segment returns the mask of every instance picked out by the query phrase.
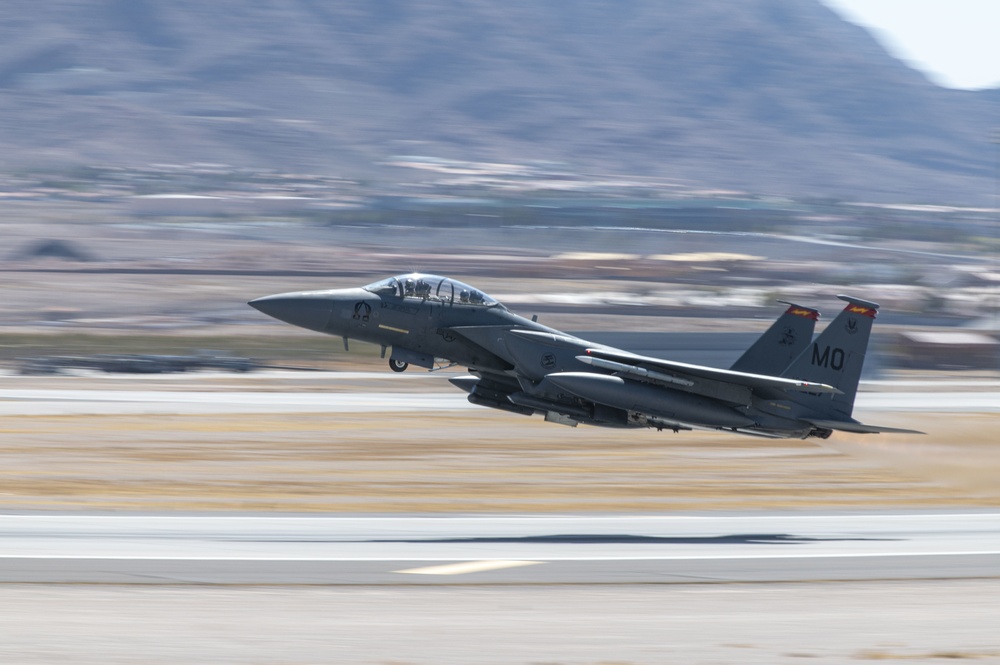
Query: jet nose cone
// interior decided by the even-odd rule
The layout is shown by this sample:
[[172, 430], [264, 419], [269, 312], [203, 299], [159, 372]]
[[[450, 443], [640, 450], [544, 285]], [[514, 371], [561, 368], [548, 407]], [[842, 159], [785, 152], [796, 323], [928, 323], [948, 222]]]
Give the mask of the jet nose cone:
[[312, 293], [305, 292], [301, 293], [286, 293], [267, 296], [249, 301], [249, 305], [269, 316], [290, 324], [315, 331], [324, 332], [328, 323], [332, 309], [332, 304], [331, 300]]

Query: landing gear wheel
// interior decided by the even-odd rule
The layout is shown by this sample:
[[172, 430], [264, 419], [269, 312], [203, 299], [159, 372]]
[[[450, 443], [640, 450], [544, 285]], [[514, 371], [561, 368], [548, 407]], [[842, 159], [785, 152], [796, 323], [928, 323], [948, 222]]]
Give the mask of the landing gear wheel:
[[389, 359], [389, 366], [391, 370], [398, 373], [406, 371], [409, 365], [405, 362], [394, 359]]

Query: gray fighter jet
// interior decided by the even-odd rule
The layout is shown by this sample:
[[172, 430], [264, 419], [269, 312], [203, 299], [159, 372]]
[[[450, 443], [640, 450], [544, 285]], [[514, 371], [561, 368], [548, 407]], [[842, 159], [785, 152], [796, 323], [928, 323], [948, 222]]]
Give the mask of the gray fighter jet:
[[878, 305], [859, 298], [839, 295], [848, 305], [814, 341], [817, 310], [792, 304], [728, 370], [638, 355], [575, 337], [516, 315], [486, 293], [451, 278], [415, 273], [393, 277], [359, 288], [284, 293], [255, 299], [248, 304], [268, 315], [296, 326], [343, 338], [345, 350], [351, 338], [380, 345], [392, 371], [402, 372], [412, 365], [432, 370], [461, 364], [471, 373], [449, 381], [467, 392], [471, 403], [525, 415], [542, 414], [547, 421], [568, 425], [584, 424], [611, 427], [647, 427], [673, 430], [710, 429], [775, 438], [829, 437], [834, 430], [859, 433], [915, 431], [865, 425], [851, 417], [862, 366]]

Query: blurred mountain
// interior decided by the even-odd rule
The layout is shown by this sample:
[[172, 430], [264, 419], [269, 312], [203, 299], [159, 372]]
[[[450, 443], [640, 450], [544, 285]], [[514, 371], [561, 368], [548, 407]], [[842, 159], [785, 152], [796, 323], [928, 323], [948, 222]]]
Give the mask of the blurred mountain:
[[997, 148], [989, 141], [1000, 121], [998, 91], [970, 92], [942, 89], [887, 54], [865, 30], [845, 22], [816, 0], [506, 0], [423, 1], [383, 0], [6, 0], [0, 30], [0, 148], [6, 170], [83, 164], [128, 165], [205, 162], [379, 179], [388, 176], [385, 161], [398, 154], [503, 162], [555, 161], [574, 171], [620, 175], [655, 175], [702, 187], [738, 188], [764, 194], [984, 205], [992, 201]]

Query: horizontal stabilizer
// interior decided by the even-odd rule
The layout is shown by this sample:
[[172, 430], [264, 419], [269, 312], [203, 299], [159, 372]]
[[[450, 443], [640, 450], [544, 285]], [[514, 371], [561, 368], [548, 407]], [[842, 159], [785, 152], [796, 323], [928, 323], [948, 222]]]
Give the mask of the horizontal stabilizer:
[[806, 421], [815, 426], [820, 428], [855, 433], [890, 433], [913, 434], [926, 434], [925, 432], [909, 429], [876, 426], [868, 425], [856, 421], [820, 420], [810, 419]]

